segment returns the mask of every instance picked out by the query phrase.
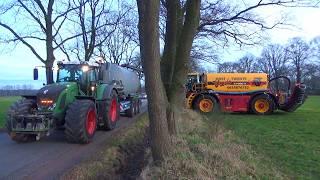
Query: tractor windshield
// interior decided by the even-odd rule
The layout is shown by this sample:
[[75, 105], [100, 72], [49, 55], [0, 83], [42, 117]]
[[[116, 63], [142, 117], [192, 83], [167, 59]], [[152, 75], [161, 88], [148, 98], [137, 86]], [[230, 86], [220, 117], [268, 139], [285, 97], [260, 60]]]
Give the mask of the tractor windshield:
[[193, 84], [198, 83], [199, 83], [199, 78], [198, 74], [189, 74], [187, 78], [187, 80], [186, 87], [187, 91], [191, 91], [192, 89]]
[[65, 65], [61, 67], [60, 67], [58, 71], [57, 78], [57, 82], [71, 82], [80, 80], [83, 73], [81, 66], [75, 65]]

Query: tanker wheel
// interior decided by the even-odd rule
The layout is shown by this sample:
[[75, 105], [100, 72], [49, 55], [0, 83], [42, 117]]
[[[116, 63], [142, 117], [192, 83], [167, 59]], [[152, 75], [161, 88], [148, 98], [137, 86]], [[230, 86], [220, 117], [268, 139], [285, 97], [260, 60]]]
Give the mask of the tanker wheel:
[[195, 109], [196, 109], [201, 112], [204, 113], [217, 112], [218, 110], [218, 104], [215, 98], [210, 95], [206, 94], [207, 95], [202, 95], [197, 98], [195, 102]]
[[65, 135], [68, 141], [72, 143], [76, 143], [85, 144], [89, 143], [93, 138], [96, 131], [97, 125], [97, 121], [96, 108], [94, 102], [90, 100], [75, 100], [69, 107], [66, 113], [65, 122]]
[[141, 102], [139, 98], [137, 101], [137, 114], [141, 113], [140, 112], [140, 106]]
[[131, 101], [130, 106], [130, 108], [125, 111], [126, 116], [131, 117], [133, 117], [135, 115], [135, 111], [136, 107], [135, 109], [135, 103], [133, 102], [136, 102], [132, 99], [129, 101]]
[[9, 109], [7, 115], [6, 121], [6, 125], [7, 131], [12, 140], [13, 140], [20, 143], [27, 142], [35, 141], [36, 139], [36, 135], [30, 134], [26, 134], [16, 133], [12, 132], [12, 123], [10, 113], [13, 112], [18, 114], [16, 115], [23, 115], [30, 114], [32, 109], [35, 108], [36, 108], [36, 104], [34, 100], [28, 99], [21, 99], [13, 104]]
[[118, 100], [118, 96], [115, 90], [112, 90], [111, 94], [109, 95], [104, 94], [107, 96], [106, 105], [106, 110], [103, 116], [103, 123], [104, 123], [102, 127], [105, 130], [111, 130], [115, 128], [116, 126], [116, 124], [119, 119], [120, 110], [120, 106]]
[[272, 113], [274, 110], [274, 103], [270, 96], [269, 96], [265, 94], [261, 94], [263, 95], [259, 95], [253, 98], [250, 105], [251, 108], [250, 108], [252, 112], [259, 115], [268, 114]]
[[135, 115], [138, 114], [138, 101], [136, 100], [134, 100], [134, 113]]

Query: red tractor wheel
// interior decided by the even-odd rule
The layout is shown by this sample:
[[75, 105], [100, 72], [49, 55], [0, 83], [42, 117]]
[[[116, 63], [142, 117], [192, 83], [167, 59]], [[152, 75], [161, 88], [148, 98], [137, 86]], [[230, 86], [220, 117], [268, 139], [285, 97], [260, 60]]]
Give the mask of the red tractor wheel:
[[75, 100], [69, 107], [66, 113], [65, 122], [65, 135], [68, 141], [74, 143], [78, 143], [85, 144], [90, 142], [93, 138], [97, 128], [97, 119], [96, 108], [94, 102], [90, 100]]
[[[106, 101], [106, 106], [103, 118], [103, 124], [102, 129], [107, 130], [111, 130], [115, 128], [116, 126], [117, 121], [119, 120], [120, 110], [120, 106], [118, 100], [118, 96], [116, 92], [117, 91], [112, 90], [111, 94], [104, 94], [107, 100]], [[107, 91], [105, 92], [107, 93]]]

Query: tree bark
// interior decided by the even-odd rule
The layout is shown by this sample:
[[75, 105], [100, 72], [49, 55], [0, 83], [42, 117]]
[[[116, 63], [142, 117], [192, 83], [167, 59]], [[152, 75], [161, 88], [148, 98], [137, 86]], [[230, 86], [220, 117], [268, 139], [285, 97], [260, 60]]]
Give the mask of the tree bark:
[[45, 69], [46, 67], [46, 76], [47, 84], [51, 84], [54, 83], [53, 76], [53, 68], [52, 70], [53, 66], [54, 65], [46, 65]]
[[169, 94], [169, 90], [171, 86], [172, 82], [173, 75], [175, 63], [176, 52], [178, 37], [178, 30], [182, 27], [178, 22], [178, 12], [180, 8], [180, 4], [179, 0], [168, 0], [165, 2], [165, 6], [167, 10], [166, 26], [165, 41], [164, 49], [162, 58], [161, 63], [161, 70], [162, 78], [164, 85], [167, 94]]
[[[169, 131], [173, 135], [177, 133], [177, 128], [176, 121], [179, 117], [178, 112], [185, 106], [184, 102], [185, 98], [185, 94], [184, 89], [188, 70], [188, 66], [190, 59], [190, 54], [194, 38], [198, 28], [200, 19], [200, 6], [201, 0], [188, 0], [186, 3], [186, 13], [184, 22], [182, 27], [174, 29], [179, 32], [176, 34], [180, 36], [176, 39], [178, 43], [175, 47], [176, 49], [175, 57], [173, 59], [173, 66], [172, 79], [169, 87], [166, 91], [170, 103], [167, 114], [167, 119]], [[182, 8], [177, 6], [176, 8], [180, 10], [175, 12], [183, 11]], [[177, 24], [179, 24], [179, 18], [177, 18]], [[178, 30], [181, 29], [181, 32]]]
[[143, 68], [145, 74], [146, 92], [148, 96], [148, 108], [150, 124], [151, 147], [152, 151], [153, 158], [155, 162], [161, 161], [170, 153], [171, 145], [170, 136], [168, 132], [168, 128], [166, 119], [166, 115], [167, 99], [164, 87], [161, 79], [160, 64], [160, 55], [159, 34], [159, 30], [158, 26], [159, 22], [159, 10], [160, 0], [137, 0], [138, 9], [139, 15], [139, 30], [140, 50]]
[[53, 41], [53, 29], [52, 16], [54, 0], [49, 0], [47, 9], [47, 13], [45, 17], [46, 27], [46, 64], [45, 62], [46, 68], [46, 72], [47, 84], [51, 84], [54, 83], [53, 76], [53, 64], [55, 60], [54, 54]]

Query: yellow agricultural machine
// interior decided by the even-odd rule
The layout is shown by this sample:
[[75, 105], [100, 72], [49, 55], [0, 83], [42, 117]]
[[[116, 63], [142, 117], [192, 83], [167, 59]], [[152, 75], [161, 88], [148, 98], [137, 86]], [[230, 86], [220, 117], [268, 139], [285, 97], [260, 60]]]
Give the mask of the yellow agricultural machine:
[[269, 114], [278, 109], [289, 112], [295, 111], [298, 107], [304, 103], [306, 97], [305, 92], [306, 86], [300, 83], [296, 83], [293, 87], [289, 78], [282, 76], [270, 79], [268, 75], [264, 73], [209, 73], [205, 74], [193, 73], [188, 74], [188, 80], [186, 86], [186, 99], [188, 108], [199, 110], [200, 112], [207, 113], [215, 111], [234, 112], [251, 112], [257, 114]]

